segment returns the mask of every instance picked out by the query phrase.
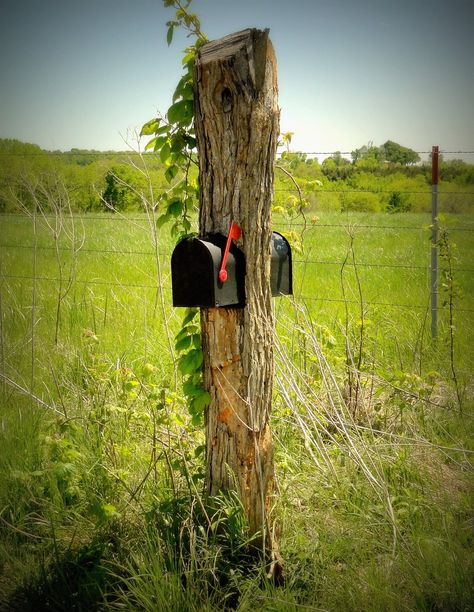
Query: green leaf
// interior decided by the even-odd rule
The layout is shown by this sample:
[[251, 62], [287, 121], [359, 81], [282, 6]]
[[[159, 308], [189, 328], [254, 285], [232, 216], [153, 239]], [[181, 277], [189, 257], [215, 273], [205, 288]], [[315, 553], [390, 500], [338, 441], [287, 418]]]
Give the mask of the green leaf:
[[194, 114], [194, 104], [192, 100], [182, 100], [174, 103], [168, 110], [167, 117], [168, 115], [168, 121], [172, 124], [181, 124], [186, 125], [190, 124], [193, 118]]
[[183, 384], [183, 392], [185, 396], [190, 397], [194, 397], [198, 395], [202, 392], [202, 388], [201, 386], [196, 384], [191, 380], [187, 379]]
[[173, 24], [169, 26], [167, 33], [167, 42], [168, 46], [170, 46], [173, 38], [174, 29], [174, 25]]
[[[145, 147], [145, 151], [147, 151], [153, 149], [155, 152], [159, 150], [162, 146], [168, 139], [167, 136], [160, 136], [150, 140], [146, 145]], [[167, 131], [167, 127], [163, 128], [161, 128], [157, 131], [159, 132], [164, 129]]]
[[171, 202], [172, 203], [168, 206], [167, 213], [175, 217], [178, 217], [182, 212], [184, 207], [183, 203], [180, 199], [176, 199]]
[[200, 310], [192, 308], [191, 309], [187, 309], [187, 310], [183, 319], [182, 325], [183, 327], [189, 323], [197, 314]]
[[201, 366], [203, 361], [203, 354], [201, 350], [197, 349], [193, 349], [180, 358], [178, 367], [182, 374], [187, 375], [191, 374], [198, 370]]
[[199, 406], [199, 407], [203, 409], [209, 405], [211, 401], [211, 396], [209, 392], [205, 390], [203, 390], [203, 391], [195, 400], [195, 401]]
[[188, 49], [187, 48], [187, 52], [184, 56], [182, 60], [182, 65], [186, 65], [191, 62], [195, 59], [196, 49], [192, 47]]
[[210, 394], [206, 390], [201, 390], [200, 395], [195, 396], [190, 403], [189, 410], [191, 414], [201, 413], [207, 405], [208, 406], [211, 400]]
[[177, 174], [179, 170], [178, 166], [172, 165], [166, 170], [165, 175], [166, 180], [170, 183], [174, 179]]
[[180, 339], [185, 336], [189, 336], [193, 334], [193, 333], [197, 333], [199, 330], [198, 326], [193, 324], [194, 325], [189, 325], [182, 327], [182, 329], [176, 334], [175, 339], [176, 341]]
[[170, 215], [166, 214], [163, 214], [157, 219], [156, 224], [157, 228], [159, 229], [165, 225], [171, 218]]
[[160, 159], [162, 163], [166, 163], [166, 162], [169, 157], [171, 153], [171, 148], [169, 143], [166, 138], [165, 141], [161, 147], [160, 155]]
[[185, 350], [189, 348], [191, 344], [192, 338], [191, 336], [184, 336], [184, 337], [178, 340], [175, 344], [175, 350], [179, 352], [180, 351]]
[[196, 458], [205, 453], [206, 447], [205, 445], [200, 445], [196, 447], [194, 451], [194, 455]]
[[161, 125], [163, 126], [159, 127], [155, 130], [155, 134], [158, 135], [168, 134], [169, 130], [170, 129], [168, 125]]
[[171, 230], [171, 235], [173, 238], [177, 238], [178, 242], [179, 241], [183, 238], [182, 232], [180, 232], [180, 224], [179, 220], [172, 225]]
[[169, 165], [177, 165], [182, 167], [182, 166], [186, 164], [188, 160], [187, 160], [186, 156], [181, 153], [182, 152], [178, 152], [176, 153], [172, 153], [169, 160]]
[[192, 81], [189, 81], [184, 87], [181, 91], [180, 94], [183, 100], [188, 100], [193, 101], [194, 99], [194, 90]]
[[194, 413], [196, 414], [192, 414], [191, 423], [193, 427], [202, 427], [203, 423], [203, 417], [202, 413]]
[[179, 341], [182, 338], [186, 336], [189, 336], [190, 334], [187, 327], [182, 327], [179, 331], [175, 336], [175, 342]]
[[182, 132], [181, 131], [176, 134], [170, 139], [171, 152], [175, 153], [179, 153], [184, 149], [186, 144], [184, 136]]
[[96, 518], [98, 525], [103, 526], [109, 521], [113, 518], [119, 516], [117, 509], [111, 504], [105, 503], [101, 503], [97, 501], [90, 506], [90, 510]]
[[160, 150], [167, 142], [168, 141], [168, 137], [167, 135], [165, 136], [157, 136], [159, 137], [155, 138], [155, 142], [154, 151], [156, 152]]
[[182, 225], [185, 233], [187, 234], [191, 228], [191, 223], [185, 216], [182, 221]]
[[155, 147], [156, 145], [157, 138], [153, 138], [147, 143], [145, 147], [145, 151], [148, 151], [152, 149], [155, 150], [157, 149]]
[[177, 85], [173, 94], [172, 101], [174, 103], [181, 97], [186, 98], [183, 94], [189, 84], [190, 84], [192, 90], [192, 75], [190, 72], [186, 72], [181, 78]]
[[194, 149], [197, 145], [197, 141], [194, 137], [187, 135], [185, 137], [185, 141], [187, 145], [190, 149]]
[[141, 128], [140, 136], [149, 135], [156, 133], [156, 132], [159, 127], [160, 120], [158, 118], [154, 118], [143, 125], [142, 130]]

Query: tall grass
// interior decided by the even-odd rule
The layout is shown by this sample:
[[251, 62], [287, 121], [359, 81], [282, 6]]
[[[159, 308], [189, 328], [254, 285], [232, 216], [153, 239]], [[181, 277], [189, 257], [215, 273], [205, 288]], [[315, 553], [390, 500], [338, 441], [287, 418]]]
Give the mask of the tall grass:
[[[0, 465], [0, 600], [9, 609], [30, 609], [261, 610], [465, 610], [473, 606], [472, 497], [472, 284], [471, 234], [460, 230], [473, 223], [470, 216], [454, 216], [446, 220], [451, 241], [456, 242], [454, 310], [442, 309], [438, 344], [429, 339], [428, 302], [429, 233], [424, 215], [320, 214], [304, 233], [302, 252], [294, 251], [295, 298], [276, 299], [276, 370], [273, 423], [279, 491], [274, 503], [286, 567], [286, 584], [279, 589], [266, 581], [264, 570], [247, 557], [248, 538], [239, 501], [230, 495], [211, 500], [202, 495], [204, 433], [191, 424], [175, 370], [170, 340], [180, 327], [180, 316], [171, 307], [169, 262], [172, 246], [166, 231], [155, 233], [150, 214], [118, 217], [109, 214], [62, 218], [62, 231], [53, 233], [49, 217], [1, 216], [0, 355], [1, 364]], [[450, 342], [454, 342], [459, 390], [452, 378]], [[288, 234], [302, 228], [275, 218], [275, 226]], [[84, 233], [78, 249], [71, 248], [72, 227]], [[458, 411], [457, 390], [463, 392], [463, 414]]]

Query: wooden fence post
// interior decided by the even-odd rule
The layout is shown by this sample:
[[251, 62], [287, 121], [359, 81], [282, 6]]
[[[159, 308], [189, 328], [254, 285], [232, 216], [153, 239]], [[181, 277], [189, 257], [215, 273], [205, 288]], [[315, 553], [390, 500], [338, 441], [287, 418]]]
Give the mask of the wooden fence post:
[[212, 398], [206, 413], [206, 488], [210, 496], [226, 490], [237, 491], [247, 518], [250, 533], [266, 556], [269, 573], [278, 580], [281, 570], [271, 512], [274, 483], [273, 451], [269, 419], [271, 408], [274, 366], [273, 347], [274, 328], [270, 282], [271, 232], [271, 204], [275, 155], [279, 130], [279, 114], [275, 55], [267, 31], [249, 29], [206, 44], [197, 53], [194, 78], [196, 136], [199, 155], [200, 205], [200, 234], [218, 233], [227, 234], [233, 220], [242, 230], [238, 243], [245, 256], [246, 268], [245, 285], [246, 303], [244, 308], [219, 308], [201, 309], [202, 336], [204, 356], [204, 383]]

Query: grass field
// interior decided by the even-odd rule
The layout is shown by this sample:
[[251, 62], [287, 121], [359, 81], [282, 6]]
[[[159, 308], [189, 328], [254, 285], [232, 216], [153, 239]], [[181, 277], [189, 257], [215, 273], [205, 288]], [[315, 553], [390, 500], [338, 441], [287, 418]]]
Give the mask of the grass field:
[[[212, 610], [225, 608], [275, 610], [466, 610], [474, 608], [472, 383], [474, 292], [474, 216], [449, 214], [442, 220], [444, 244], [440, 254], [440, 310], [437, 342], [431, 340], [429, 302], [430, 270], [429, 215], [416, 214], [324, 213], [290, 224], [276, 217], [273, 225], [294, 241], [294, 297], [275, 299], [277, 361], [273, 423], [279, 492], [275, 510], [282, 525], [282, 548], [287, 578], [284, 588], [273, 587], [238, 561], [246, 537], [236, 501], [223, 497], [217, 519], [223, 522], [225, 537], [217, 537], [203, 529], [197, 508], [202, 477], [202, 429], [191, 425], [175, 364], [174, 341], [183, 313], [172, 308], [169, 264], [172, 244], [165, 227], [154, 241], [154, 225], [145, 215], [113, 216], [107, 214], [65, 218], [0, 216], [0, 383], [2, 411], [0, 417], [0, 608], [24, 610], [99, 609]], [[346, 401], [357, 383], [357, 403]]]

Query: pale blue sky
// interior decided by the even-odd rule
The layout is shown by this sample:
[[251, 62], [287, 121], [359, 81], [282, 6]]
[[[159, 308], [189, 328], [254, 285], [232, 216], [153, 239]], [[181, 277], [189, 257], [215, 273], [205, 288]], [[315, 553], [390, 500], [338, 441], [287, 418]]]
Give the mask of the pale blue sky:
[[[282, 131], [294, 131], [293, 148], [308, 151], [350, 150], [372, 141], [378, 145], [390, 138], [417, 150], [428, 150], [434, 143], [446, 150], [474, 150], [474, 3], [457, 0], [231, 0], [194, 0], [193, 8], [201, 17], [203, 31], [212, 39], [248, 27], [269, 27], [278, 60]], [[175, 84], [181, 75], [181, 52], [187, 40], [179, 34], [169, 49], [166, 44], [166, 22], [174, 13], [156, 0], [3, 0], [0, 10], [0, 136], [32, 141], [47, 149], [91, 148], [100, 149], [123, 149], [127, 131], [139, 127], [159, 110], [165, 113]]]

